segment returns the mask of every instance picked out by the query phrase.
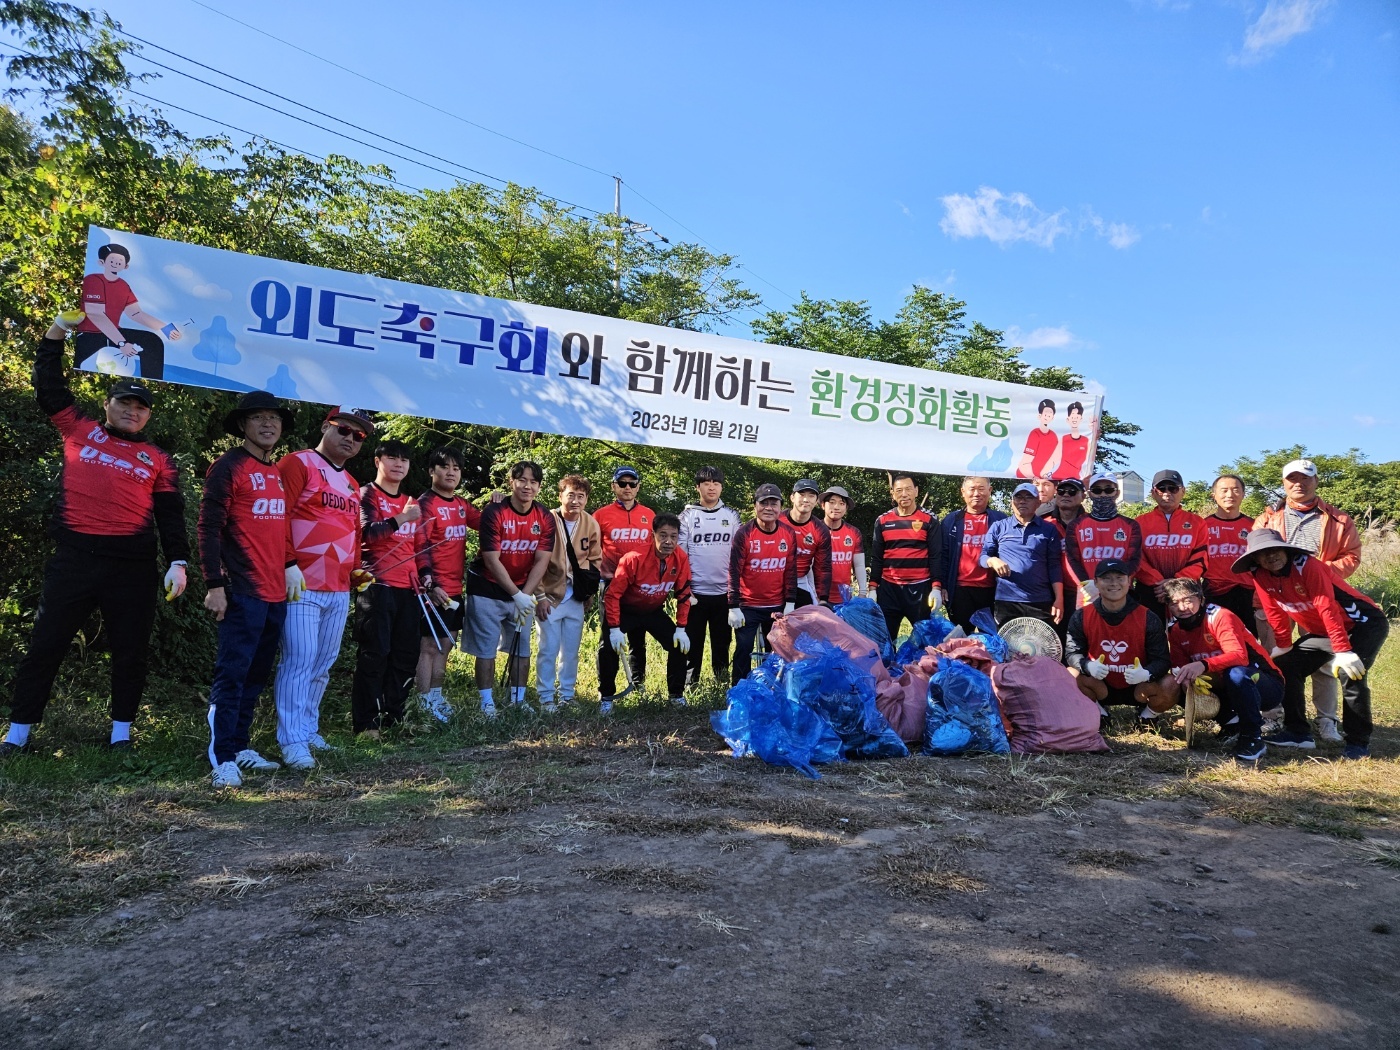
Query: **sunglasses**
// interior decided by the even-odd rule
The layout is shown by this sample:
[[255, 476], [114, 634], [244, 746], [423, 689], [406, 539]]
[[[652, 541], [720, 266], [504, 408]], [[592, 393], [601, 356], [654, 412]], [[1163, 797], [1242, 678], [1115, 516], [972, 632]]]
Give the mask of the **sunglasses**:
[[635, 488], [639, 486], [639, 481], [635, 480], [627, 480], [623, 479], [615, 482], [619, 487], [628, 488]]
[[1073, 485], [1063, 485], [1056, 488], [1057, 495], [1071, 496], [1079, 493], [1083, 490], [1079, 486]]
[[1156, 486], [1156, 491], [1163, 493], [1174, 493], [1180, 491], [1180, 487], [1174, 483], [1167, 482], [1169, 483], [1163, 483]]
[[1091, 489], [1089, 494], [1097, 496], [1109, 496], [1116, 495], [1116, 488], [1099, 486]]
[[365, 441], [367, 436], [364, 432], [346, 425], [338, 424], [335, 427], [336, 432], [343, 437], [351, 437], [356, 441], [361, 443]]

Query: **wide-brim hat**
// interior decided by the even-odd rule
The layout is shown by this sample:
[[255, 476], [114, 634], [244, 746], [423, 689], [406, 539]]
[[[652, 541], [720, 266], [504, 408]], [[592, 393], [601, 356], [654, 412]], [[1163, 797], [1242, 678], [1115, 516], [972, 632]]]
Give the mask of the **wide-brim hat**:
[[258, 390], [243, 395], [235, 408], [225, 415], [223, 423], [226, 432], [235, 436], [243, 437], [244, 417], [254, 412], [270, 410], [278, 413], [282, 421], [284, 434], [295, 426], [295, 416], [270, 392]]
[[1254, 567], [1256, 555], [1266, 550], [1281, 549], [1289, 552], [1290, 558], [1298, 555], [1311, 553], [1287, 542], [1278, 531], [1265, 528], [1252, 530], [1248, 535], [1246, 550], [1231, 566], [1231, 572], [1239, 574], [1248, 572]]

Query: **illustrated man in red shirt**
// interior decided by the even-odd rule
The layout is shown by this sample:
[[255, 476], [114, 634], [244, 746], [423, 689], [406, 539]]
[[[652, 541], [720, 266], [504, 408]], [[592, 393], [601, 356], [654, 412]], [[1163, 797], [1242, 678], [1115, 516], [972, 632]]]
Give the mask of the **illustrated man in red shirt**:
[[267, 391], [255, 391], [243, 396], [223, 422], [226, 432], [244, 438], [241, 444], [216, 459], [207, 472], [200, 508], [198, 531], [200, 559], [207, 589], [204, 605], [218, 620], [218, 646], [209, 698], [211, 735], [209, 751], [214, 787], [238, 787], [245, 771], [272, 771], [281, 767], [251, 748], [249, 735], [258, 698], [269, 681], [287, 613], [289, 592], [299, 600], [305, 582], [294, 561], [288, 566], [289, 523], [286, 496], [279, 471], [271, 456], [282, 436], [295, 422], [295, 417]]
[[1050, 428], [1056, 412], [1056, 407], [1052, 399], [1043, 399], [1038, 406], [1039, 425], [1028, 434], [1020, 463], [1015, 474], [1022, 478], [1039, 478], [1047, 476], [1059, 444], [1058, 436]]
[[[130, 263], [130, 251], [122, 245], [110, 243], [99, 249], [100, 271], [85, 276], [82, 289], [85, 317], [76, 330], [74, 363], [79, 369], [104, 347], [115, 347], [119, 357], [127, 361], [139, 360], [139, 373], [143, 378], [158, 379], [163, 378], [164, 344], [157, 331], [172, 341], [181, 340], [182, 334], [176, 324], [164, 322], [143, 310], [130, 286], [121, 276]], [[125, 316], [151, 330], [147, 331], [120, 327]]]
[[131, 748], [130, 731], [147, 677], [150, 634], [156, 613], [157, 535], [170, 565], [164, 579], [167, 601], [184, 592], [189, 548], [176, 465], [167, 453], [145, 440], [142, 431], [151, 417], [152, 393], [141, 380], [123, 379], [110, 386], [100, 422], [78, 409], [63, 370], [63, 340], [78, 316], [64, 315], [48, 329], [36, 355], [33, 377], [38, 404], [61, 434], [62, 464], [56, 509], [50, 528], [57, 547], [45, 570], [43, 589], [27, 652], [15, 672], [9, 730], [0, 748], [0, 759], [22, 750], [28, 744], [31, 726], [41, 721], [58, 671], [75, 635], [98, 609], [111, 650], [111, 747]]
[[[673, 706], [685, 706], [686, 657], [692, 644], [685, 629], [690, 612], [691, 580], [689, 560], [685, 552], [679, 549], [680, 519], [673, 514], [656, 514], [652, 529], [653, 541], [645, 551], [630, 551], [619, 561], [612, 582], [604, 594], [602, 630], [614, 657], [604, 665], [606, 675], [600, 678], [600, 714], [610, 715], [615, 694], [617, 657], [630, 648], [644, 652], [648, 633], [660, 643], [667, 654], [666, 675], [669, 695]], [[665, 610], [666, 601], [675, 599], [676, 616], [674, 622]], [[642, 675], [631, 680], [638, 685], [644, 681], [645, 659], [641, 659]]]
[[796, 535], [781, 519], [782, 493], [777, 485], [766, 483], [757, 487], [754, 504], [754, 518], [737, 530], [731, 542], [728, 623], [735, 632], [735, 646], [731, 671], [731, 685], [737, 684], [748, 674], [756, 638], [760, 629], [766, 641], [776, 615], [794, 610], [797, 585]]

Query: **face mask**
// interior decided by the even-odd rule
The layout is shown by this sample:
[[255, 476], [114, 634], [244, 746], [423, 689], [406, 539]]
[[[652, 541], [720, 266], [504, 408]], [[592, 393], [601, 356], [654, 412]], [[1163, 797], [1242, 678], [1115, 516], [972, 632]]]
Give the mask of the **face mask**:
[[1178, 626], [1188, 631], [1193, 631], [1198, 628], [1204, 617], [1205, 611], [1204, 606], [1189, 618], [1178, 618], [1176, 622]]
[[1112, 518], [1117, 514], [1117, 500], [1115, 496], [1109, 495], [1107, 496], [1090, 496], [1091, 514], [1095, 519], [1106, 520]]

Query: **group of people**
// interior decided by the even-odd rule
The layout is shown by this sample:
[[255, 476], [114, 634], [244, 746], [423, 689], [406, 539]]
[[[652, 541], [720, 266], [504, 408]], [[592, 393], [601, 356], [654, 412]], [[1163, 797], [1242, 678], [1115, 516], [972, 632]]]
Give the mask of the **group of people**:
[[[281, 762], [309, 770], [328, 746], [320, 731], [321, 703], [353, 603], [356, 658], [351, 694], [352, 729], [372, 739], [404, 718], [413, 687], [427, 715], [446, 723], [454, 711], [442, 691], [448, 655], [455, 647], [472, 656], [481, 712], [495, 718], [499, 659], [502, 703], [524, 704], [536, 631], [535, 682], [543, 712], [574, 702], [585, 617], [596, 604], [601, 626], [596, 659], [601, 713], [645, 680], [648, 636], [665, 651], [668, 695], [679, 706], [702, 675], [706, 641], [714, 678], [738, 683], [777, 618], [804, 605], [838, 606], [858, 596], [876, 600], [891, 636], [941, 610], [967, 632], [985, 610], [998, 626], [1021, 616], [1044, 621], [1061, 635], [1067, 664], [1083, 693], [1102, 706], [1129, 704], [1149, 723], [1194, 690], [1220, 699], [1222, 736], [1237, 736], [1236, 757], [1254, 762], [1268, 744], [1311, 749], [1304, 683], [1313, 676], [1318, 736], [1344, 740], [1346, 757], [1365, 757], [1372, 728], [1366, 676], [1389, 625], [1375, 604], [1345, 581], [1359, 562], [1359, 538], [1350, 517], [1316, 497], [1317, 471], [1306, 459], [1283, 468], [1285, 503], [1252, 522], [1241, 513], [1244, 483], [1227, 474], [1213, 484], [1216, 512], [1206, 519], [1182, 508], [1183, 478], [1167, 469], [1152, 480], [1153, 510], [1133, 520], [1119, 512], [1117, 479], [1106, 473], [1018, 484], [1007, 514], [992, 507], [989, 478], [964, 478], [961, 508], [940, 518], [923, 507], [912, 475], [891, 476], [893, 508], [877, 517], [868, 542], [848, 520], [853, 500], [845, 489], [801, 478], [787, 495], [771, 482], [756, 486], [748, 519], [723, 501], [724, 474], [710, 465], [695, 474], [697, 500], [678, 515], [655, 512], [640, 502], [642, 475], [627, 464], [613, 470], [610, 502], [589, 513], [592, 484], [577, 473], [558, 479], [556, 508], [540, 502], [543, 468], [525, 459], [509, 467], [509, 487], [480, 509], [457, 493], [465, 461], [459, 451], [439, 447], [427, 459], [431, 488], [417, 497], [404, 490], [413, 450], [391, 437], [376, 443], [373, 479], [361, 486], [345, 467], [377, 430], [369, 412], [338, 406], [324, 418], [317, 446], [272, 459], [294, 417], [271, 393], [245, 394], [223, 424], [238, 443], [213, 462], [205, 479], [197, 533], [206, 607], [219, 623], [209, 710], [209, 757], [216, 786], [237, 786], [247, 772], [278, 768], [249, 744], [256, 701], [272, 678]], [[94, 608], [101, 610], [112, 652], [111, 747], [127, 748], [147, 673], [147, 647], [158, 598], [157, 536], [167, 564], [162, 589], [172, 602], [186, 589], [189, 547], [175, 462], [142, 436], [155, 400], [140, 378], [113, 383], [98, 421], [78, 410], [62, 364], [66, 336], [84, 317], [60, 315], [39, 346], [33, 378], [39, 403], [63, 435], [64, 465], [52, 531], [56, 541], [27, 655], [17, 670], [2, 758], [25, 750], [68, 647]], [[1265, 737], [1263, 721], [1279, 707], [1283, 723]], [[468, 532], [478, 533], [478, 554], [468, 563]], [[1334, 678], [1344, 678], [1340, 720]]]

